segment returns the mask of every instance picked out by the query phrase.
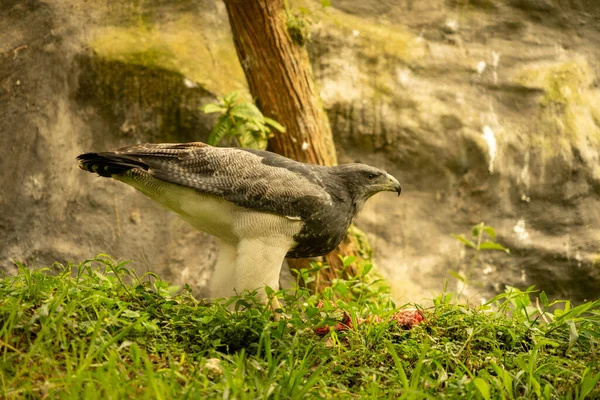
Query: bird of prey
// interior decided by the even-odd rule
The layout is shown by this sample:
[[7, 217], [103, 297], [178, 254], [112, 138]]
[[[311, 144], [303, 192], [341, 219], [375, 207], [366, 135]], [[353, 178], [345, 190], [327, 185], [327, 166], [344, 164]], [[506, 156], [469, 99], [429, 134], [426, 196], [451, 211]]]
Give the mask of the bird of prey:
[[219, 243], [219, 256], [209, 291], [212, 298], [229, 297], [245, 290], [263, 289], [266, 285], [276, 290], [284, 257], [301, 258], [325, 255], [340, 243], [354, 217], [371, 196], [381, 191], [395, 191], [399, 196], [402, 188], [396, 179], [382, 170], [363, 164], [347, 164], [330, 167], [301, 163], [271, 152], [251, 149], [214, 147], [200, 142], [175, 144], [137, 144], [124, 147], [112, 152], [86, 153], [77, 157], [81, 169], [128, 184], [166, 208], [178, 214], [195, 228], [216, 237]]

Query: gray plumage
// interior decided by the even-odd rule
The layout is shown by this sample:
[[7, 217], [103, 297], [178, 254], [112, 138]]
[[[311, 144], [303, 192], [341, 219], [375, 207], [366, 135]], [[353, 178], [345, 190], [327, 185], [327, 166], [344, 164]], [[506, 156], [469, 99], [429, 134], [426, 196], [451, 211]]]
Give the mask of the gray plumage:
[[[327, 254], [339, 244], [353, 219], [369, 197], [380, 191], [401, 191], [399, 182], [383, 171], [363, 164], [351, 164], [329, 167], [300, 163], [270, 152], [247, 149], [214, 147], [198, 142], [182, 144], [144, 144], [127, 146], [113, 152], [81, 154], [78, 158], [80, 168], [105, 177], [112, 177], [135, 187], [164, 206], [178, 213], [197, 228], [214, 235], [226, 244], [236, 248], [235, 264], [249, 263], [239, 259], [242, 253], [238, 245], [247, 237], [239, 237], [240, 219], [224, 214], [245, 215], [242, 219], [250, 221], [242, 229], [248, 237], [262, 237], [268, 248], [272, 237], [284, 238], [281, 245], [288, 247], [277, 252], [281, 259], [271, 261], [278, 274], [284, 257], [312, 257]], [[194, 217], [203, 213], [203, 209], [196, 206], [204, 201], [218, 213], [224, 211], [218, 222], [212, 222], [210, 214]], [[272, 229], [261, 229], [261, 221], [274, 221], [273, 217], [277, 217]], [[238, 266], [229, 271], [235, 275], [239, 268], [252, 270], [252, 266]], [[258, 278], [251, 284], [273, 284]], [[257, 288], [244, 285], [233, 289], [239, 290]]]

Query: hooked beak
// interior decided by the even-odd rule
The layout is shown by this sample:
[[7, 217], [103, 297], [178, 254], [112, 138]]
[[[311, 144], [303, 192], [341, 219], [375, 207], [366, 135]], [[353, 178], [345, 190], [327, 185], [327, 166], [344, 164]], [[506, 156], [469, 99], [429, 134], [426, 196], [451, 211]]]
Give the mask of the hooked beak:
[[400, 196], [401, 192], [402, 189], [400, 184], [394, 177], [389, 174], [387, 174], [387, 182], [389, 189], [387, 190], [397, 192], [398, 196]]

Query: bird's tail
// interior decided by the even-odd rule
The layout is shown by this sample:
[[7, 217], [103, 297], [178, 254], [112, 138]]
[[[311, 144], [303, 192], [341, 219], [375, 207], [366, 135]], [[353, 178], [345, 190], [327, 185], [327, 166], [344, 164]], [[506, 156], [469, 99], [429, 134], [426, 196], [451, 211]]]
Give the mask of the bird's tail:
[[121, 175], [134, 168], [141, 168], [145, 170], [149, 170], [149, 166], [137, 158], [123, 154], [119, 154], [112, 152], [104, 152], [102, 153], [88, 153], [82, 154], [77, 157], [79, 168], [89, 172], [96, 173], [100, 176], [105, 177], [111, 177], [114, 175]]

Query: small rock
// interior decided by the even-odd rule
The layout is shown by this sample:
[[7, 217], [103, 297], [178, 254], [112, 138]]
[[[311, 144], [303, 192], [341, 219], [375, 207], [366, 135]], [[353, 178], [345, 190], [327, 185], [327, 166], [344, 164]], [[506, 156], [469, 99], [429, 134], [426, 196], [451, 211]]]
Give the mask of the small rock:
[[130, 221], [134, 224], [136, 224], [136, 225], [141, 223], [141, 216], [139, 210], [135, 209], [137, 210], [132, 210], [129, 217]]
[[220, 364], [220, 360], [216, 358], [211, 358], [206, 361], [206, 362], [203, 367], [203, 368], [206, 372], [207, 377], [210, 379], [215, 379], [219, 377], [224, 373]]
[[485, 70], [487, 66], [486, 62], [484, 61], [479, 61], [476, 66], [476, 70], [478, 74], [482, 74]]
[[121, 125], [120, 129], [121, 133], [122, 133], [125, 135], [129, 134], [135, 131], [136, 127], [136, 125], [131, 123], [127, 120]]
[[196, 88], [198, 87], [198, 83], [194, 82], [187, 78], [184, 78], [184, 85], [188, 88]]
[[448, 19], [450, 20], [446, 20], [444, 24], [441, 28], [443, 32], [448, 33], [456, 33], [458, 30], [459, 26], [458, 21], [453, 19]]

